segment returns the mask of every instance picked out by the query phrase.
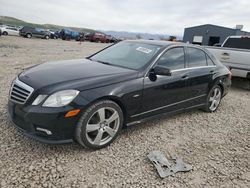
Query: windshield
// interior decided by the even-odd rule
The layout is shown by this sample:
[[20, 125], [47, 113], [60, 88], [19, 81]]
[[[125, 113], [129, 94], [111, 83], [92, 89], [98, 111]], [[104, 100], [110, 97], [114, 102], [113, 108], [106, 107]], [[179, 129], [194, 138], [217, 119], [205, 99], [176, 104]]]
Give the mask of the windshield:
[[156, 45], [147, 44], [132, 42], [124, 41], [126, 42], [121, 42], [104, 50], [93, 56], [90, 59], [95, 61], [112, 65], [117, 66], [119, 66], [131, 69], [137, 70], [141, 68], [148, 63], [160, 48], [160, 46]]

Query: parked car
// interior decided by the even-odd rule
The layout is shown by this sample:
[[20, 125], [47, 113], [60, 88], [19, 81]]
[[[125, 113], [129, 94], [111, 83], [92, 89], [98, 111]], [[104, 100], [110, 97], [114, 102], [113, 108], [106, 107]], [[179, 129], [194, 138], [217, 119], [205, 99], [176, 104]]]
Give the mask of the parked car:
[[19, 31], [16, 27], [6, 26], [5, 27], [1, 27], [2, 34], [5, 35], [11, 35], [18, 36], [19, 35]]
[[95, 33], [90, 33], [85, 36], [86, 40], [88, 40], [92, 42], [99, 42], [106, 43], [108, 41], [105, 34], [94, 32]]
[[76, 31], [69, 29], [62, 29], [60, 32], [60, 36], [62, 39], [63, 40], [69, 40], [74, 39], [75, 40], [79, 37], [80, 33]]
[[120, 41], [114, 37], [110, 35], [106, 35], [106, 43], [116, 43]]
[[46, 143], [67, 143], [76, 140], [84, 147], [99, 149], [108, 145], [113, 141], [124, 126], [130, 126], [166, 114], [200, 108], [208, 112], [215, 112], [218, 108], [222, 99], [228, 92], [231, 82], [231, 72], [204, 48], [192, 45], [161, 41], [140, 40], [138, 41], [124, 41], [111, 46], [85, 59], [51, 62], [38, 65], [24, 71], [13, 81], [10, 91], [10, 97], [8, 103], [8, 111], [11, 119], [14, 123], [25, 135]]
[[29, 38], [36, 37], [45, 39], [49, 39], [50, 37], [50, 32], [45, 30], [46, 29], [36, 28], [31, 27], [27, 26], [24, 26], [21, 30], [20, 28], [19, 35], [27, 38]]
[[231, 69], [233, 77], [234, 76], [241, 77], [250, 79], [250, 60], [249, 62], [250, 56], [250, 36], [229, 36], [224, 42], [221, 46], [222, 47], [206, 47], [209, 51], [215, 55], [222, 63]]

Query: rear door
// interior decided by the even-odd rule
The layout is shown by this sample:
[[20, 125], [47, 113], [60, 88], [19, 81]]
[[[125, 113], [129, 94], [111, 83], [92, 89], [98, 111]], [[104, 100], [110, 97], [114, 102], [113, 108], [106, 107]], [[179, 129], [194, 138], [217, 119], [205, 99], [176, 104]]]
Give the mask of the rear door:
[[213, 80], [213, 75], [216, 74], [216, 67], [213, 62], [207, 54], [202, 49], [193, 47], [186, 47], [186, 50], [189, 74], [188, 84], [188, 88], [187, 92], [188, 98], [193, 98], [194, 100], [189, 101], [189, 106], [199, 105], [200, 104], [204, 104], [206, 100], [207, 94], [209, 89], [209, 85], [212, 84]]
[[33, 30], [32, 28], [32, 34], [34, 37], [38, 37], [39, 35], [39, 29], [38, 28], [34, 28]]
[[43, 32], [44, 30], [39, 28], [35, 28], [33, 32], [33, 35], [37, 37], [41, 37], [39, 38], [43, 37]]

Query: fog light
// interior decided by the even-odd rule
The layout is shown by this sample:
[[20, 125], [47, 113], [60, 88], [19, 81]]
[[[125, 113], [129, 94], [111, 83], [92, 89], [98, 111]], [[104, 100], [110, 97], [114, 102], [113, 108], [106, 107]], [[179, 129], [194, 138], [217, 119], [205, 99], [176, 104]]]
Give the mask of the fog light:
[[52, 135], [52, 132], [49, 130], [43, 128], [37, 127], [36, 130], [44, 132], [48, 135]]

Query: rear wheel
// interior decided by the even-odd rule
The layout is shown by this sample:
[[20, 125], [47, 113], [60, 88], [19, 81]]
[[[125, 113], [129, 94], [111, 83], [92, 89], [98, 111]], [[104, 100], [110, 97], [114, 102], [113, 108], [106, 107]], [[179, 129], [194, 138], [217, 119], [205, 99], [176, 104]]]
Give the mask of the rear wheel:
[[46, 41], [47, 40], [50, 38], [47, 34], [45, 37]]
[[78, 143], [85, 147], [93, 149], [99, 149], [105, 147], [111, 143], [117, 136], [122, 127], [123, 123], [123, 113], [120, 107], [115, 102], [108, 100], [103, 100], [95, 103], [86, 110], [79, 121], [77, 126], [75, 136]]
[[8, 32], [4, 31], [2, 34], [7, 36], [8, 34]]
[[210, 91], [208, 95], [207, 102], [205, 107], [204, 110], [208, 112], [215, 112], [218, 108], [220, 104], [222, 97], [222, 90], [220, 86], [217, 85], [213, 87]]

